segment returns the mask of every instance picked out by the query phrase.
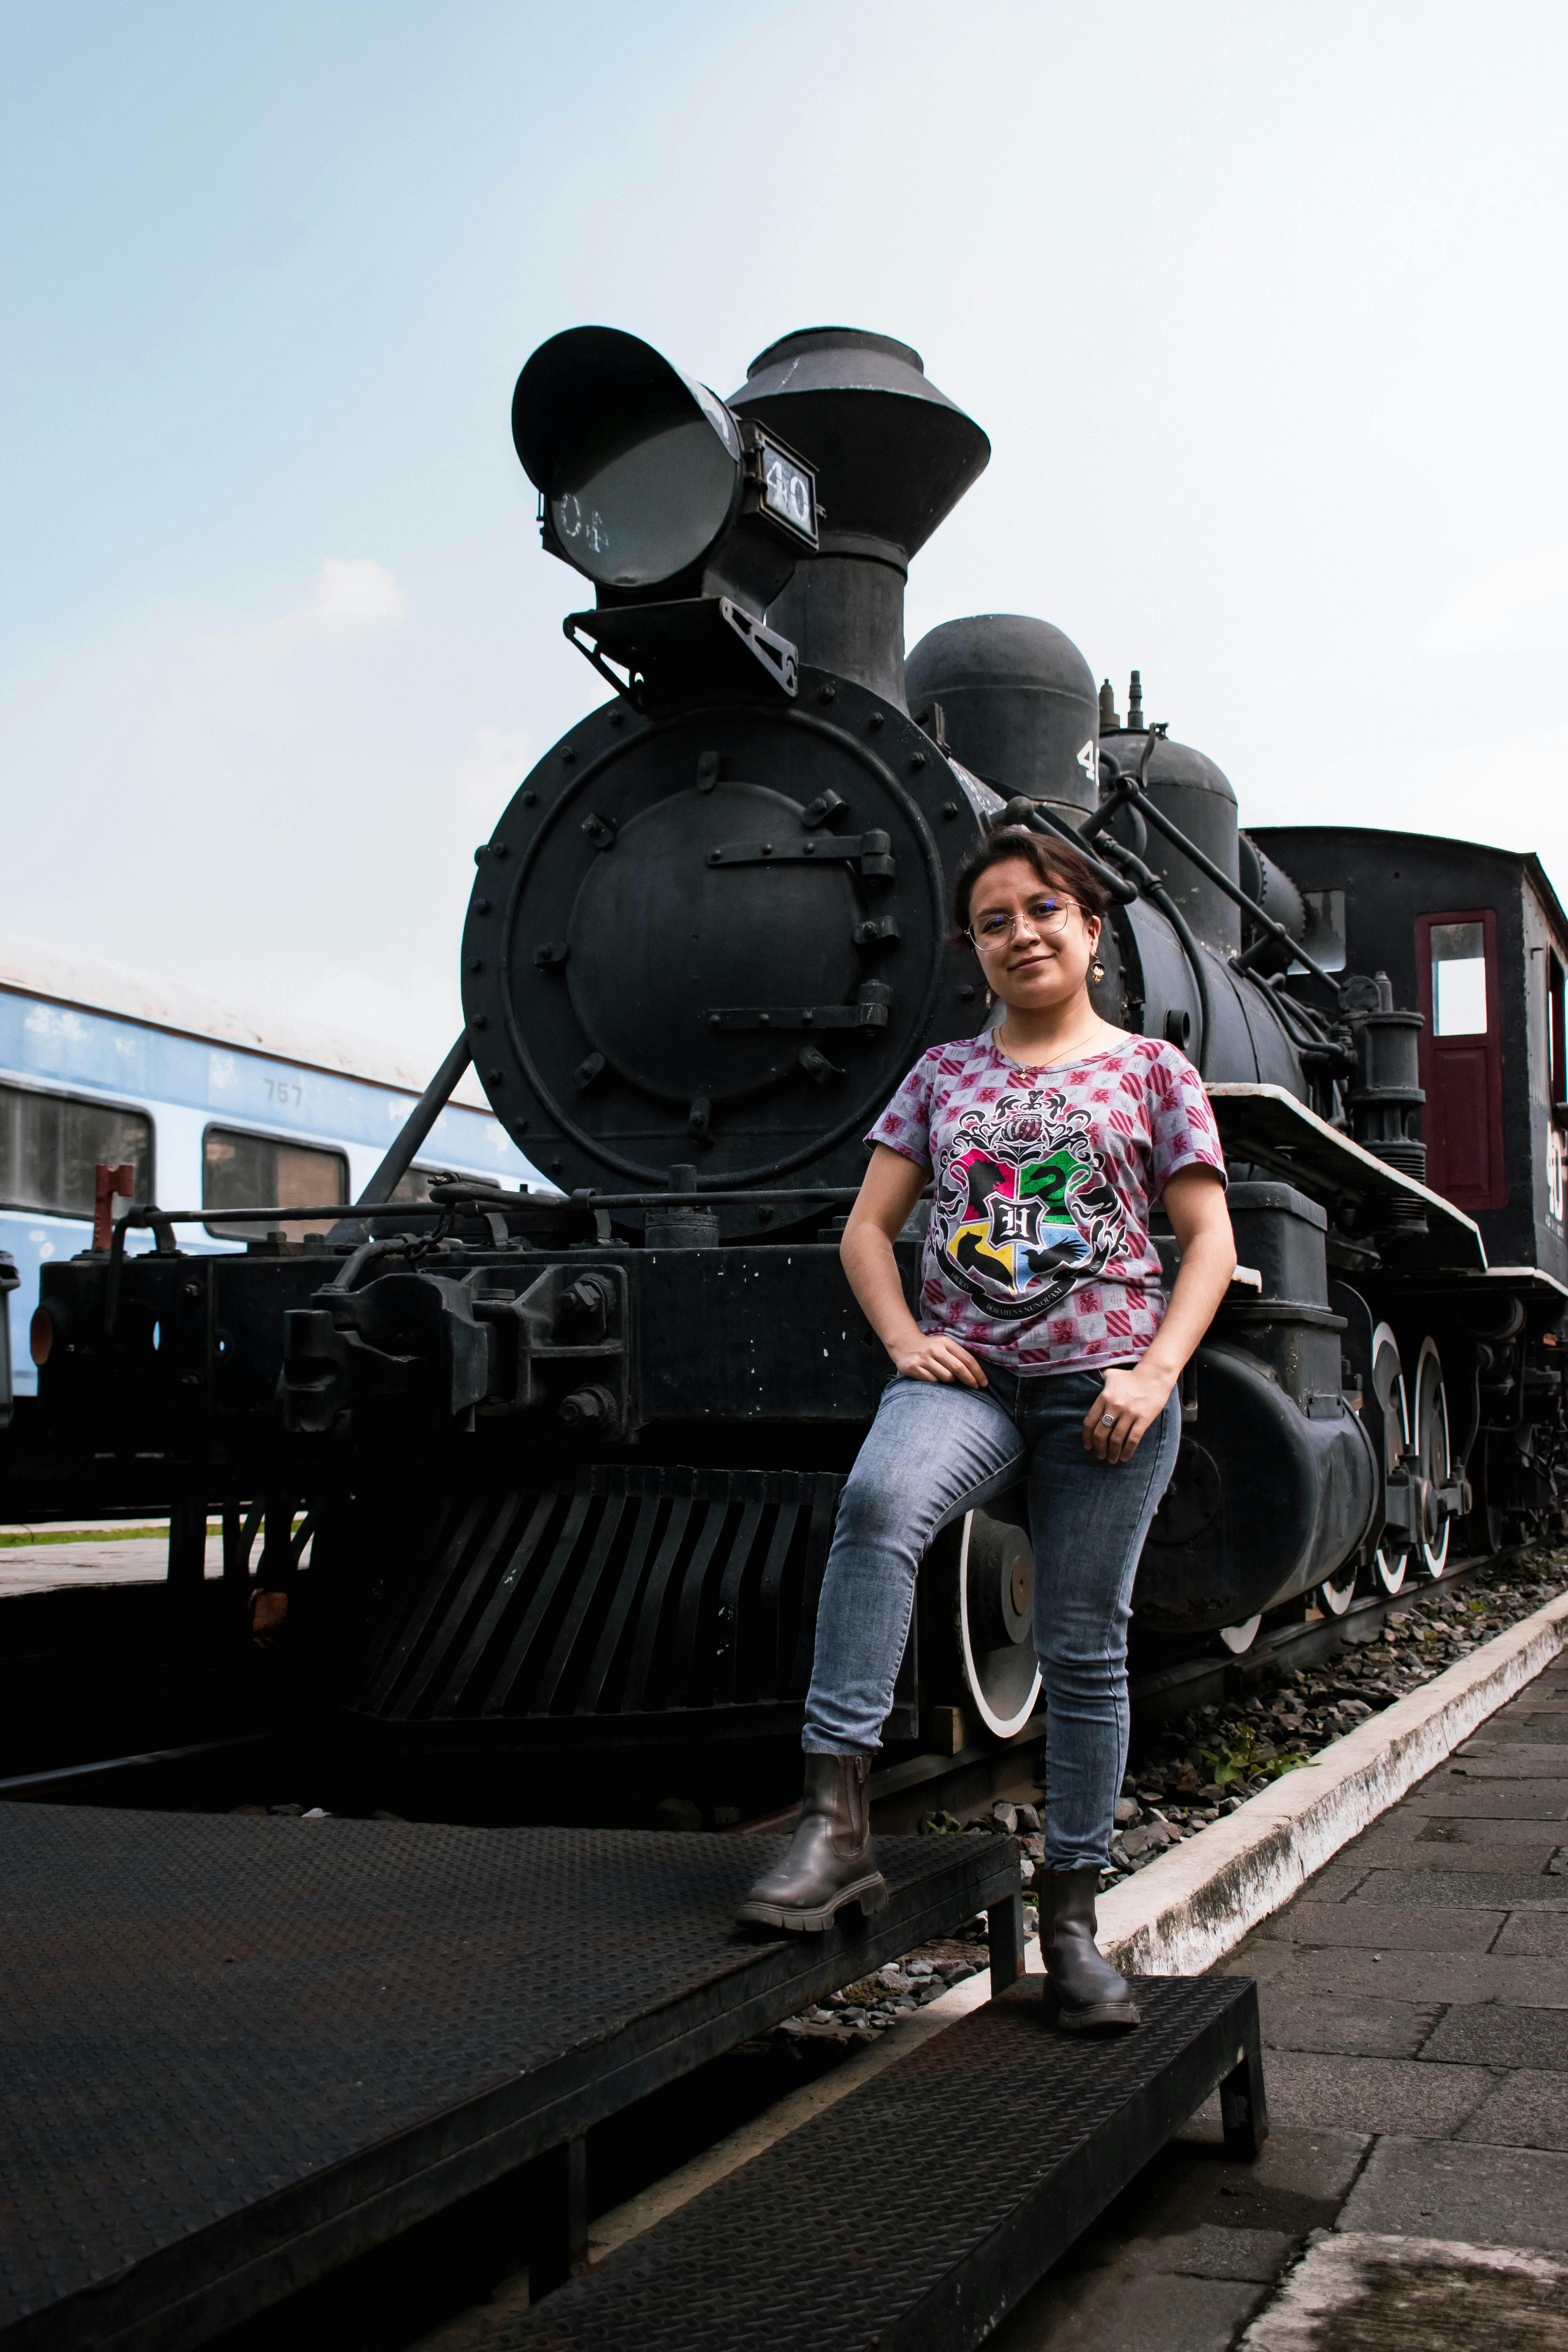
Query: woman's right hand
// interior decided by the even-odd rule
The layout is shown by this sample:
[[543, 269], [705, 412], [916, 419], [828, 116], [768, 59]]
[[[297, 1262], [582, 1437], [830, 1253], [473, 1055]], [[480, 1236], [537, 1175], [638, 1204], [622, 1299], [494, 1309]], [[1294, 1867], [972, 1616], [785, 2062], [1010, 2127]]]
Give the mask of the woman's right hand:
[[900, 1376], [933, 1383], [957, 1383], [975, 1390], [989, 1385], [979, 1361], [957, 1341], [948, 1337], [916, 1331], [910, 1340], [894, 1345], [888, 1350]]

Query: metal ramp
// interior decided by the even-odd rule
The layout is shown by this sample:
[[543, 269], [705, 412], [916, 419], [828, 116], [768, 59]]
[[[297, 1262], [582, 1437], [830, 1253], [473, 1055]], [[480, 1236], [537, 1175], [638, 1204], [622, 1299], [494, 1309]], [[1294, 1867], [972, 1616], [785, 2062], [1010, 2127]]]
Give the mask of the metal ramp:
[[647, 2095], [922, 1941], [988, 1911], [996, 1977], [1008, 1982], [1022, 1960], [1018, 1866], [1011, 1841], [990, 1837], [887, 1839], [880, 1849], [889, 1901], [870, 1922], [847, 1913], [826, 1937], [753, 1940], [733, 1927], [734, 1907], [784, 1839], [200, 1815], [0, 1803], [0, 2345], [7, 2352], [184, 2352], [489, 2183], [515, 2174], [536, 2277], [564, 2276], [584, 2134]]

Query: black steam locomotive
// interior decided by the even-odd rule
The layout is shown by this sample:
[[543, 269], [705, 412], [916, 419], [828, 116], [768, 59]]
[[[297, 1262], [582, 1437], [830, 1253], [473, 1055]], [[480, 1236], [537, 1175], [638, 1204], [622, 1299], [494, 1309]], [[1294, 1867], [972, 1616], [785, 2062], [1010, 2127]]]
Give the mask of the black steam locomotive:
[[[903, 655], [906, 566], [987, 462], [989, 443], [900, 343], [870, 332], [813, 329], [772, 345], [723, 403], [631, 336], [586, 328], [545, 343], [518, 381], [512, 427], [549, 550], [594, 583], [595, 602], [563, 625], [611, 691], [537, 763], [482, 844], [461, 948], [465, 1033], [350, 1222], [294, 1244], [267, 1203], [244, 1256], [184, 1253], [180, 1217], [140, 1202], [105, 1251], [47, 1268], [39, 1318], [40, 1402], [26, 1479], [32, 1507], [173, 1504], [176, 1578], [219, 1507], [237, 1583], [259, 1534], [262, 1584], [336, 1596], [342, 1697], [364, 1724], [422, 1747], [563, 1757], [627, 1743], [788, 1740], [797, 1726], [835, 1500], [889, 1370], [843, 1280], [835, 1246], [874, 1117], [919, 1054], [986, 1019], [975, 963], [949, 934], [951, 873], [1000, 811], [1085, 849], [1114, 899], [1096, 1004], [1110, 1020], [1184, 1045], [1209, 1085], [1227, 1154], [1241, 1268], [1183, 1385], [1183, 1448], [1135, 1588], [1140, 1642], [1247, 1647], [1268, 1612], [1347, 1607], [1359, 1581], [1385, 1591], [1521, 1531], [1560, 1529], [1568, 1490], [1558, 1337], [1568, 1293], [1563, 1195], [1568, 925], [1537, 862], [1426, 837], [1308, 826], [1243, 834], [1226, 776], [1143, 716], [1136, 673], [1124, 717], [1059, 631], [1018, 615], [953, 621]], [[1036, 1706], [1026, 1526], [1006, 1500], [944, 1531], [929, 1563], [888, 1737], [947, 1747], [1017, 1733]], [[426, 1203], [385, 1205], [470, 1057], [499, 1118], [555, 1192], [436, 1181]], [[920, 1235], [900, 1246], [912, 1289]]]

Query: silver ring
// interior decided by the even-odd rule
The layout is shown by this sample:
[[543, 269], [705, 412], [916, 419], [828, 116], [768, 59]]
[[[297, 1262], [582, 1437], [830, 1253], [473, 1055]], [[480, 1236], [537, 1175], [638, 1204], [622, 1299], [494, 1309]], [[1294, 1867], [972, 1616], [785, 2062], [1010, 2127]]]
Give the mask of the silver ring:
[[1110, 1412], [1100, 1415], [1100, 1426], [1109, 1428], [1114, 1426], [1117, 1416]]

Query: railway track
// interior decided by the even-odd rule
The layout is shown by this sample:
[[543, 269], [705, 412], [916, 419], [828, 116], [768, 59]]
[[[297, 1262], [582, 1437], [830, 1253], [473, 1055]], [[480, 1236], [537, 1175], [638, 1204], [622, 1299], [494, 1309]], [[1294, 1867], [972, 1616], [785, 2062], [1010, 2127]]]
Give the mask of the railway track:
[[1306, 1670], [1342, 1650], [1373, 1640], [1384, 1625], [1439, 1591], [1447, 1591], [1518, 1555], [1510, 1549], [1456, 1560], [1437, 1578], [1409, 1579], [1398, 1593], [1358, 1595], [1341, 1616], [1323, 1615], [1262, 1633], [1249, 1649], [1237, 1655], [1214, 1653], [1144, 1671], [1130, 1678], [1130, 1700], [1135, 1713], [1157, 1721], [1247, 1692], [1272, 1675]]
[[[1139, 1670], [1130, 1680], [1130, 1697], [1136, 1727], [1152, 1727], [1196, 1710], [1245, 1697], [1272, 1679], [1322, 1664], [1343, 1649], [1365, 1643], [1417, 1603], [1516, 1555], [1503, 1551], [1457, 1560], [1438, 1578], [1409, 1582], [1398, 1594], [1358, 1597], [1343, 1613], [1267, 1631], [1239, 1657], [1217, 1651]], [[0, 1780], [0, 1801], [221, 1805], [276, 1736], [254, 1730], [231, 1738], [137, 1749], [17, 1774]], [[886, 1834], [911, 1829], [933, 1811], [973, 1815], [1000, 1800], [1028, 1801], [1034, 1798], [1046, 1727], [1042, 1712], [1005, 1745], [969, 1743], [950, 1753], [923, 1752], [900, 1758], [872, 1777], [873, 1823]], [[733, 1834], [767, 1833], [790, 1825], [799, 1813], [797, 1804], [734, 1823]]]
[[[1455, 1560], [1439, 1577], [1408, 1580], [1398, 1594], [1358, 1596], [1343, 1613], [1281, 1626], [1263, 1633], [1239, 1656], [1216, 1650], [1135, 1672], [1130, 1677], [1129, 1695], [1135, 1729], [1152, 1728], [1201, 1708], [1243, 1698], [1275, 1678], [1310, 1669], [1342, 1652], [1374, 1640], [1385, 1625], [1436, 1592], [1458, 1587], [1483, 1570], [1518, 1556], [1511, 1549]], [[872, 1825], [885, 1834], [915, 1828], [931, 1811], [973, 1815], [998, 1801], [1032, 1800], [1047, 1724], [1042, 1712], [1004, 1746], [970, 1744], [950, 1756], [928, 1753], [900, 1759], [871, 1776]], [[799, 1815], [796, 1804], [739, 1824], [737, 1833], [768, 1833], [789, 1826]]]

